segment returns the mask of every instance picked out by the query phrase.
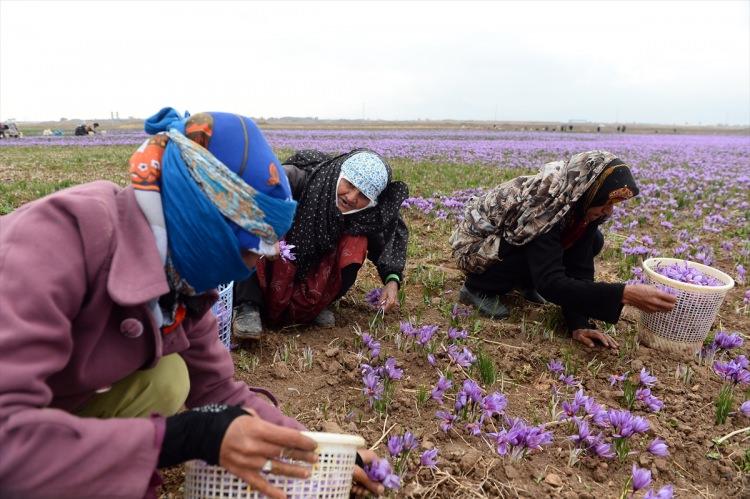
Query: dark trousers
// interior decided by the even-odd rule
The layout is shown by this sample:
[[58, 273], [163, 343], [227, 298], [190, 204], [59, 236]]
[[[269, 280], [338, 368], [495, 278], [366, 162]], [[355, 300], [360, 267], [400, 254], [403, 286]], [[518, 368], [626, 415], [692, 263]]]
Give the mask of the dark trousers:
[[[489, 267], [482, 274], [468, 274], [465, 283], [470, 290], [487, 295], [503, 295], [515, 289], [525, 290], [534, 288], [528, 261], [522, 247], [510, 251], [502, 260]], [[591, 245], [592, 256], [597, 256], [601, 251], [604, 244], [604, 238], [601, 232], [597, 228], [592, 237], [582, 239], [574, 244], [564, 252], [563, 263], [574, 261], [580, 266], [587, 263], [581, 260], [590, 260], [588, 245]], [[591, 273], [593, 278], [593, 261], [591, 267]]]
[[[262, 308], [264, 304], [264, 300], [256, 272], [251, 277], [244, 281], [239, 282], [235, 282], [233, 289], [233, 304], [236, 307], [242, 304], [249, 304]], [[362, 265], [352, 264], [343, 268], [341, 272], [342, 276], [342, 285], [340, 290], [334, 301], [342, 297], [355, 283], [357, 274]]]

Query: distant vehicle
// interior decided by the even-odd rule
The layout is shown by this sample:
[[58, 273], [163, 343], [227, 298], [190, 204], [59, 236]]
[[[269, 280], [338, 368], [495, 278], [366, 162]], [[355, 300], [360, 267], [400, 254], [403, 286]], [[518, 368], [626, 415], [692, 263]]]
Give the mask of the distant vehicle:
[[23, 136], [23, 133], [19, 131], [15, 123], [11, 122], [4, 123], [0, 123], [0, 139], [5, 138], [19, 138]]

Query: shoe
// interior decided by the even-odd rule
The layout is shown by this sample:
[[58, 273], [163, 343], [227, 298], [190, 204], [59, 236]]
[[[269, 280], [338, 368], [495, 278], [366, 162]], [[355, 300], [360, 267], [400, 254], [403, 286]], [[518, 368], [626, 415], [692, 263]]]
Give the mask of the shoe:
[[545, 304], [549, 302], [543, 297], [533, 288], [529, 288], [522, 291], [522, 295], [524, 299], [530, 302], [538, 304]]
[[233, 334], [239, 339], [260, 339], [262, 331], [262, 323], [258, 307], [247, 304], [243, 304], [238, 307], [233, 324]]
[[326, 308], [318, 314], [313, 321], [315, 325], [323, 327], [335, 327], [335, 317], [333, 313], [330, 309]]
[[464, 284], [459, 293], [459, 301], [464, 304], [469, 305], [473, 305], [477, 308], [479, 312], [494, 319], [503, 319], [509, 317], [509, 312], [506, 306], [500, 303], [498, 296], [492, 297], [476, 292], [471, 291]]

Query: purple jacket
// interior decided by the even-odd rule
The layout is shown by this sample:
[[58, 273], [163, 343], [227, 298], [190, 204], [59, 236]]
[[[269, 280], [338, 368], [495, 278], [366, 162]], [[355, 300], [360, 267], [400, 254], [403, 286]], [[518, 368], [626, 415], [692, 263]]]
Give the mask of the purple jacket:
[[210, 312], [188, 317], [178, 329], [163, 337], [145, 303], [169, 290], [151, 229], [137, 204], [131, 188], [121, 188], [109, 182], [94, 182], [65, 190], [23, 206], [0, 220], [0, 497], [143, 498], [155, 470], [165, 426], [163, 417], [102, 420], [76, 417], [71, 413], [95, 393], [141, 368], [153, 366], [162, 356], [179, 351], [188, 366], [191, 386], [186, 406], [194, 407], [212, 403], [240, 404], [254, 408], [264, 419], [284, 426], [302, 427], [234, 378], [232, 358], [218, 339], [216, 320]]

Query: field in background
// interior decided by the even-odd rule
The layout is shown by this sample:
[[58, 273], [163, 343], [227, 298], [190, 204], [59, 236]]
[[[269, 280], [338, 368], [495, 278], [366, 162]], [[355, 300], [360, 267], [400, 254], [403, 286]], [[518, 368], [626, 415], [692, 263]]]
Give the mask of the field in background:
[[[613, 220], [603, 228], [607, 241], [596, 271], [603, 280], [628, 280], [641, 257], [674, 256], [705, 262], [727, 272], [739, 282], [723, 304], [716, 329], [739, 331], [747, 340], [750, 333], [750, 300], [742, 269], [750, 267], [750, 143], [749, 135], [649, 134], [580, 133], [482, 129], [375, 129], [361, 130], [267, 129], [266, 136], [282, 158], [298, 147], [340, 152], [356, 147], [369, 147], [388, 157], [396, 176], [410, 184], [411, 196], [404, 211], [411, 232], [404, 303], [399, 316], [391, 314], [381, 321], [364, 302], [364, 294], [379, 285], [373, 268], [368, 264], [353, 290], [338, 304], [335, 329], [293, 328], [267, 334], [262, 342], [234, 349], [238, 376], [253, 384], [272, 387], [285, 409], [310, 427], [359, 432], [384, 455], [387, 436], [411, 430], [421, 439], [423, 449], [439, 448], [438, 470], [420, 469], [412, 457], [404, 481], [406, 495], [425, 497], [515, 496], [616, 497], [626, 483], [632, 462], [651, 470], [656, 486], [673, 483], [678, 497], [741, 497], [750, 487], [750, 437], [742, 433], [718, 447], [712, 440], [749, 424], [737, 413], [725, 425], [714, 426], [712, 404], [722, 384], [708, 363], [681, 359], [637, 345], [635, 312], [628, 310], [618, 325], [608, 326], [621, 344], [619, 353], [592, 351], [574, 344], [557, 327], [556, 307], [529, 305], [514, 294], [506, 298], [514, 313], [507, 321], [492, 321], [473, 315], [457, 322], [471, 334], [464, 344], [484, 359], [485, 366], [456, 370], [445, 353], [452, 308], [463, 278], [450, 259], [448, 236], [467, 199], [474, 193], [520, 174], [534, 173], [543, 163], [590, 149], [609, 149], [633, 167], [642, 195], [616, 210]], [[127, 159], [144, 135], [136, 129], [91, 137], [31, 138], [0, 142], [0, 215], [61, 188], [96, 179], [108, 179], [125, 186]], [[634, 411], [650, 420], [651, 431], [636, 453], [622, 462], [582, 455], [572, 461], [571, 424], [557, 424], [560, 409], [550, 391], [556, 386], [562, 401], [570, 401], [576, 389], [560, 387], [545, 365], [558, 358], [589, 395], [608, 408], [622, 407], [622, 392], [608, 383], [608, 375], [646, 368], [660, 380], [652, 391], [666, 403], [660, 412]], [[502, 391], [508, 398], [506, 414], [536, 424], [547, 422], [554, 435], [553, 443], [517, 462], [498, 455], [490, 438], [471, 436], [461, 424], [444, 434], [434, 413], [442, 407], [422, 395], [436, 383], [439, 372], [452, 372], [458, 382], [467, 375], [479, 380], [486, 392]], [[393, 356], [404, 371], [386, 411], [376, 411], [363, 398], [358, 353], [363, 347], [354, 330], [368, 330], [383, 343], [381, 357]], [[427, 362], [427, 351], [404, 342], [398, 321], [438, 325], [435, 347], [436, 367]], [[666, 440], [671, 454], [664, 459], [640, 451], [654, 436]], [[166, 492], [180, 496], [180, 471], [169, 473]], [[738, 389], [735, 406], [750, 395]]]

